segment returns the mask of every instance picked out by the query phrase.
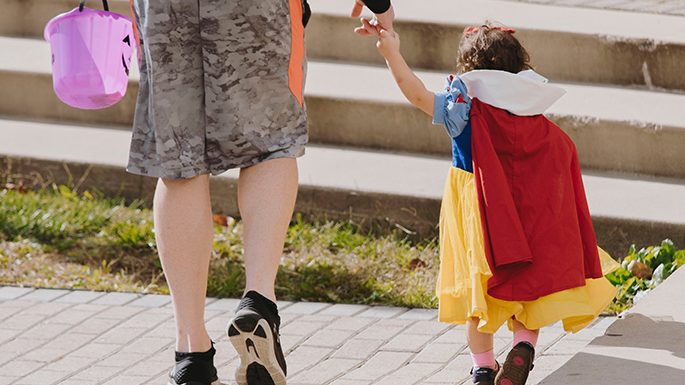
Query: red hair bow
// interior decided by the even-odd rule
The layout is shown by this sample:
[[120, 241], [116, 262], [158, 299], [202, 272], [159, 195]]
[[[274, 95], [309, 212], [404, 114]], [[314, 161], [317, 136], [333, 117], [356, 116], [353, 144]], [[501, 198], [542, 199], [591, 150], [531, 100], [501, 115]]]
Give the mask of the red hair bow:
[[[499, 26], [495, 26], [493, 27], [484, 27], [487, 29], [494, 29], [499, 30], [504, 32], [515, 33], [516, 31], [512, 29], [504, 27]], [[468, 27], [465, 32], [465, 36], [478, 31], [480, 29], [477, 27]]]

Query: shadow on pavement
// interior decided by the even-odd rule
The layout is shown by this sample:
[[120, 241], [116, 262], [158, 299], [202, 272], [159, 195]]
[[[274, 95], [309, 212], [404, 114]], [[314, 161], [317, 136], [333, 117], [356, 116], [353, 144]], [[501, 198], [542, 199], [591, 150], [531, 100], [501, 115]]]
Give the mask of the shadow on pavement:
[[652, 383], [677, 385], [685, 383], [685, 323], [675, 321], [669, 316], [647, 316], [637, 313], [632, 313], [616, 321], [607, 331], [605, 335], [594, 340], [562, 367], [540, 382], [540, 385], [547, 384], [561, 385], [580, 384], [587, 385], [612, 383], [617, 384], [637, 384]]

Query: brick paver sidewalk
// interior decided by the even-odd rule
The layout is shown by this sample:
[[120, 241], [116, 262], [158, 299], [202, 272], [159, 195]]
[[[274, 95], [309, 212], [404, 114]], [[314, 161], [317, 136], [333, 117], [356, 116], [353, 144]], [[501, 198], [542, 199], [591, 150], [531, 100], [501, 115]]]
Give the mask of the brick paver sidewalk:
[[508, 0], [515, 1], [549, 5], [606, 9], [613, 10], [638, 12], [685, 16], [685, 0]]
[[[167, 374], [173, 361], [174, 343], [174, 325], [169, 296], [6, 287], [0, 287], [0, 384], [34, 385], [53, 384], [76, 385], [166, 384]], [[366, 385], [371, 384], [453, 384], [470, 383], [468, 372], [471, 364], [464, 327], [435, 322], [438, 311], [377, 306], [300, 302], [280, 302], [283, 347], [287, 354], [289, 385], [304, 384]], [[600, 318], [590, 327], [574, 335], [564, 332], [560, 325], [547, 326], [541, 333], [535, 365], [528, 384], [536, 384], [567, 361], [594, 338], [603, 334], [615, 318]], [[209, 298], [206, 307], [207, 328], [216, 345], [217, 353], [215, 361], [223, 384], [235, 384], [233, 374], [239, 360], [225, 333], [226, 325], [238, 303], [236, 299]], [[511, 345], [511, 335], [504, 327], [495, 336], [495, 350], [498, 355], [506, 354]]]

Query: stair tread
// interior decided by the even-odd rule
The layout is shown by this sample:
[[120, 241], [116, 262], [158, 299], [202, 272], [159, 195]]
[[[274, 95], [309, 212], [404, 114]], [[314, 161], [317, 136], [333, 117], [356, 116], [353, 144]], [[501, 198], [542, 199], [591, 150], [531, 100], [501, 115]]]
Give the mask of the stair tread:
[[[461, 0], [392, 0], [397, 20], [428, 22], [439, 24], [471, 25], [480, 23], [486, 19], [495, 20], [513, 28], [533, 30], [555, 31], [584, 34], [618, 36], [627, 38], [650, 39], [662, 42], [672, 42], [685, 43], [685, 29], [682, 16], [588, 8], [582, 8], [550, 4], [538, 4], [522, 2], [497, 0], [481, 0], [477, 1]], [[352, 6], [352, 0], [317, 0], [309, 2], [314, 14], [324, 14], [349, 17]], [[130, 17], [129, 0], [109, 0], [110, 8]], [[370, 13], [366, 8], [362, 16], [369, 17]], [[52, 0], [32, 0], [35, 2]], [[65, 8], [65, 12], [72, 8]]]
[[[479, 24], [487, 19], [497, 21], [513, 28], [543, 31], [551, 31], [641, 39], [649, 39], [661, 42], [685, 43], [685, 29], [681, 16], [579, 7], [500, 0], [481, 0], [477, 1], [461, 0], [392, 0], [397, 20], [425, 22], [440, 24], [463, 25]], [[349, 17], [353, 2], [349, 0], [318, 0], [310, 2], [313, 13]], [[130, 6], [128, 0], [109, 0], [110, 10], [130, 17]], [[64, 1], [62, 12], [69, 12], [73, 7], [71, 3]], [[34, 5], [42, 1], [55, 1], [53, 0], [25, 0]], [[366, 8], [362, 16], [369, 17], [370, 13]]]
[[[298, 161], [300, 170], [299, 175], [301, 185], [355, 192], [387, 194], [421, 198], [438, 199], [442, 196], [445, 178], [450, 165], [449, 159], [395, 153], [308, 145], [305, 156]], [[0, 119], [0, 154], [48, 160], [82, 163], [93, 163], [124, 168], [127, 163], [130, 133], [120, 129], [71, 125], [51, 122]], [[684, 225], [685, 221], [685, 181], [644, 177], [640, 178], [627, 175], [584, 172], [583, 176], [590, 209], [593, 216]], [[238, 170], [225, 172], [221, 177], [237, 178]]]
[[[567, 93], [546, 112], [550, 114], [613, 121], [641, 125], [651, 125], [681, 128], [685, 128], [685, 94], [676, 92], [666, 92], [659, 90], [649, 90], [630, 87], [608, 86], [562, 83], [554, 83], [566, 89]], [[309, 61], [305, 95], [389, 103], [408, 103], [400, 91], [387, 68], [369, 65], [329, 62]], [[0, 55], [0, 71], [16, 71], [47, 74], [51, 72], [49, 44], [41, 40], [20, 38], [0, 37], [0, 52], [13, 52], [13, 55]], [[447, 73], [430, 71], [415, 71], [429, 90], [436, 91], [442, 90]], [[137, 65], [132, 65], [130, 80], [136, 82], [139, 78]]]
[[[567, 93], [546, 112], [550, 114], [597, 118], [602, 120], [650, 123], [665, 126], [685, 128], [685, 94], [624, 87], [560, 83], [554, 83], [566, 89]], [[387, 68], [361, 65], [326, 62], [310, 62], [305, 94], [324, 96], [334, 95], [341, 98], [371, 100], [389, 102], [407, 103]], [[428, 71], [414, 71], [430, 91], [442, 91], [447, 73]]]
[[[685, 43], [685, 29], [682, 16], [640, 13], [614, 10], [569, 7], [561, 5], [539, 4], [497, 0], [481, 0], [477, 1], [463, 0], [392, 0], [397, 20], [419, 21], [439, 24], [468, 25], [478, 24], [486, 20], [497, 21], [514, 29], [563, 32], [593, 35], [604, 35], [618, 37], [640, 39], [650, 39], [661, 42]], [[313, 12], [341, 16], [349, 16], [352, 1], [330, 0], [317, 0], [311, 2]]]

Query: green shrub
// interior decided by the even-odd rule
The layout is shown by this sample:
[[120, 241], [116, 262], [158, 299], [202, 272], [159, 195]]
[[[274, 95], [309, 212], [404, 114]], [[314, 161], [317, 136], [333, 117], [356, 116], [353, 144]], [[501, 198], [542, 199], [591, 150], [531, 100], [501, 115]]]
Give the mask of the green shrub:
[[[630, 249], [629, 254], [621, 262], [621, 267], [615, 271], [605, 276], [619, 290], [614, 300], [606, 310], [611, 313], [617, 313], [626, 310], [660, 284], [667, 278], [677, 269], [685, 264], [685, 250], [676, 250], [672, 241], [666, 238], [659, 246], [651, 246], [640, 250], [636, 252], [634, 244]], [[653, 271], [651, 279], [645, 279], [634, 276], [628, 270], [628, 266], [633, 260], [644, 264], [650, 267]]]

